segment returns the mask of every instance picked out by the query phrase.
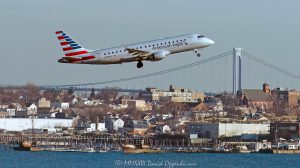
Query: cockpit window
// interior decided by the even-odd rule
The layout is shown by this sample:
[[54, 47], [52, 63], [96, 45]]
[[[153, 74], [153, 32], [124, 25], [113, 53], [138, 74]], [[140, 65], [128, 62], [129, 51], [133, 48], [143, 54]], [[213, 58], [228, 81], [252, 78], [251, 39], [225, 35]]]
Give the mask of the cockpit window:
[[202, 38], [206, 36], [203, 35], [199, 35], [198, 38]]

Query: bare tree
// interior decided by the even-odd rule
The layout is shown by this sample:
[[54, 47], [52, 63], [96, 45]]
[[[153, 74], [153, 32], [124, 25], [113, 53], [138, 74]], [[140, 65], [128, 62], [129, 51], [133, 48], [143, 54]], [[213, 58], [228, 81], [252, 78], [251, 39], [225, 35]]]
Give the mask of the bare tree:
[[108, 87], [103, 89], [95, 96], [98, 100], [99, 99], [103, 100], [105, 103], [110, 103], [114, 101], [118, 94], [117, 89], [115, 88], [108, 88]]

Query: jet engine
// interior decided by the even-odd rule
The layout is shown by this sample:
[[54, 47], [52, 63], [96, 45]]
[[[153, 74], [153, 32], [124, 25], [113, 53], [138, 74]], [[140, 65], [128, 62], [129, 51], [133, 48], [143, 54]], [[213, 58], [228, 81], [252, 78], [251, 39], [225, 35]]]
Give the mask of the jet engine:
[[159, 51], [153, 54], [148, 57], [148, 60], [153, 61], [158, 61], [163, 59], [168, 55], [171, 53], [168, 51]]

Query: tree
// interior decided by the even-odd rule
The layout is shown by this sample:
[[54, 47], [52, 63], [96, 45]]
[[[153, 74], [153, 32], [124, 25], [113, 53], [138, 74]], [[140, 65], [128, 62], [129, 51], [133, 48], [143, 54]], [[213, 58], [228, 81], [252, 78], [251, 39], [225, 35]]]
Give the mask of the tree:
[[115, 88], [107, 88], [109, 87], [102, 89], [101, 92], [99, 92], [96, 96], [96, 98], [103, 100], [106, 103], [110, 103], [114, 101], [118, 94], [117, 89]]
[[91, 93], [89, 97], [91, 99], [95, 98], [96, 94], [95, 93], [95, 89], [93, 87], [91, 90]]

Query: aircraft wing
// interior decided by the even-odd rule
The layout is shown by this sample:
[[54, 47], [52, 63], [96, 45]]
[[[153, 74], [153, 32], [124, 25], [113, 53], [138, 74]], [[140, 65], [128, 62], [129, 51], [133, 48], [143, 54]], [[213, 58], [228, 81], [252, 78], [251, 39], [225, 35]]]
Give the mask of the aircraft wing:
[[129, 54], [133, 55], [135, 57], [127, 58], [123, 59], [123, 61], [135, 61], [144, 60], [148, 59], [149, 56], [153, 54], [153, 53], [146, 51], [144, 51], [136, 49], [126, 48], [126, 50], [127, 50]]

